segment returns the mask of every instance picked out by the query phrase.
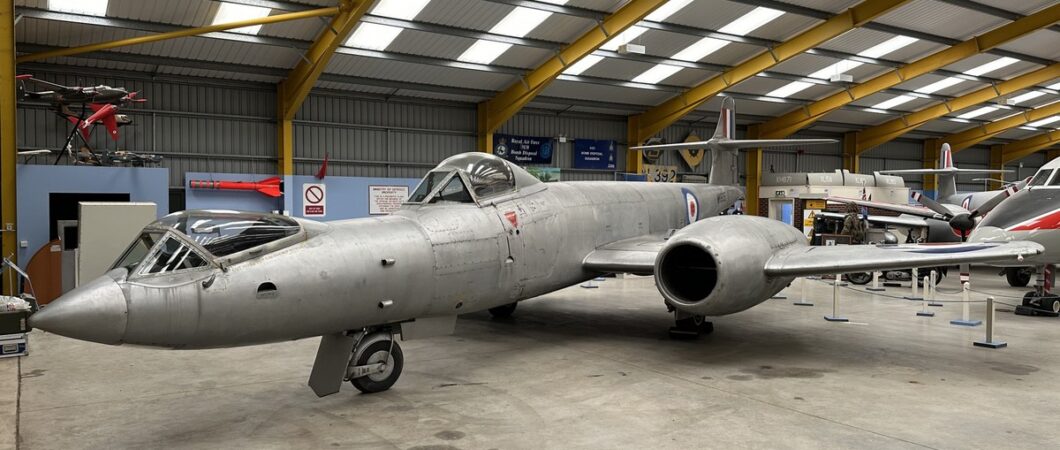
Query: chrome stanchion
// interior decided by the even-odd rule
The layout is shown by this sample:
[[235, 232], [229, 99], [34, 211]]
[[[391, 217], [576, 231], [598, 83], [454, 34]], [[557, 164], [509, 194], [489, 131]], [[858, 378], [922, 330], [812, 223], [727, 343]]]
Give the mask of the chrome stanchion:
[[996, 341], [993, 336], [995, 316], [994, 299], [993, 297], [987, 297], [986, 332], [985, 340], [972, 342], [974, 346], [989, 348], [999, 348], [1006, 347], [1008, 343], [1001, 341]]

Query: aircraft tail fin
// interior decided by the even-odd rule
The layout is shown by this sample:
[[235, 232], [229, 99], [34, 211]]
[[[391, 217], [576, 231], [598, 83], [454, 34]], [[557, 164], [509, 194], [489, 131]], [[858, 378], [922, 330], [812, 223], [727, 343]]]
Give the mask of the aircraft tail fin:
[[735, 103], [734, 98], [726, 96], [722, 98], [722, 105], [719, 113], [719, 117], [713, 139], [735, 139]]
[[947, 143], [943, 143], [941, 147], [939, 169], [948, 169], [954, 167], [950, 145]]

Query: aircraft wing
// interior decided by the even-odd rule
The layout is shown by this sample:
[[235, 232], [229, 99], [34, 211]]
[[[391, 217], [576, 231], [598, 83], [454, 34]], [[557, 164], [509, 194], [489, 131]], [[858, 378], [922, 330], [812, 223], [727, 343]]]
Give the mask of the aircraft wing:
[[806, 145], [815, 145], [834, 144], [839, 142], [833, 139], [761, 139], [751, 140], [745, 139], [739, 140], [735, 140], [720, 141], [716, 144], [724, 148], [729, 148], [733, 149], [789, 146]]
[[1023, 257], [1041, 254], [1045, 249], [1039, 244], [1028, 241], [1015, 241], [1004, 243], [921, 244], [886, 245], [800, 246], [782, 250], [768, 260], [764, 269], [766, 274], [772, 276], [798, 276], [910, 268], [915, 267], [944, 266], [982, 262], [1016, 261]]
[[968, 174], [987, 174], [1010, 173], [1014, 171], [1010, 170], [990, 169], [967, 169], [949, 168], [947, 169], [915, 169], [889, 170], [877, 171], [881, 174], [890, 175], [918, 175], [941, 174], [949, 174], [953, 173]]
[[922, 217], [946, 220], [941, 215], [929, 209], [922, 207], [864, 200], [840, 197], [828, 197], [827, 201], [836, 203], [853, 204], [860, 206], [874, 208]]
[[[927, 227], [928, 225], [925, 219], [920, 217], [898, 216], [868, 215], [866, 220], [873, 224], [884, 225], [889, 225], [905, 227]], [[828, 212], [818, 212], [816, 215], [833, 219], [841, 220], [845, 219], [846, 214], [842, 213]]]
[[583, 267], [589, 271], [609, 273], [629, 273], [641, 275], [651, 275], [654, 271], [655, 258], [666, 242], [665, 235], [646, 235], [637, 237], [618, 241], [603, 246], [590, 253], [583, 261]]

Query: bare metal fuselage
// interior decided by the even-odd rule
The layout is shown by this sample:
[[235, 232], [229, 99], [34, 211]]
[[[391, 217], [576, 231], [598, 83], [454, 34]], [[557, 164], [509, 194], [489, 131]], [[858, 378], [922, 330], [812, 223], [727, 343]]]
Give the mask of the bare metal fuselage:
[[583, 258], [599, 246], [623, 239], [680, 228], [689, 224], [688, 191], [699, 201], [694, 215], [703, 218], [716, 215], [742, 195], [734, 186], [605, 182], [551, 183], [545, 190], [490, 204], [446, 203], [407, 205], [393, 215], [331, 222], [325, 225], [307, 223], [309, 237], [302, 242], [229, 267], [227, 271], [213, 270], [181, 275], [177, 283], [171, 277], [152, 287], [149, 280], [120, 283], [128, 300], [128, 322], [121, 342], [180, 348], [225, 347], [301, 338], [418, 318], [451, 315], [481, 310], [552, 292], [598, 275], [582, 268]]

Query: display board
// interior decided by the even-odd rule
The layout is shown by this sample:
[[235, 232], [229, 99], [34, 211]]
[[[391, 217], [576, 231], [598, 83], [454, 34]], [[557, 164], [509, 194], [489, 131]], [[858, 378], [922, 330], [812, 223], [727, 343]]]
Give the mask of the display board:
[[369, 215], [381, 215], [390, 214], [399, 209], [402, 203], [409, 198], [409, 187], [404, 185], [371, 185], [369, 188]]
[[551, 165], [554, 145], [552, 137], [538, 137], [511, 135], [493, 134], [493, 150], [495, 155], [516, 163], [522, 165], [534, 164]]
[[577, 169], [608, 170], [614, 170], [616, 167], [616, 142], [612, 140], [601, 140], [575, 139], [574, 142], [572, 155], [573, 157], [572, 166]]

